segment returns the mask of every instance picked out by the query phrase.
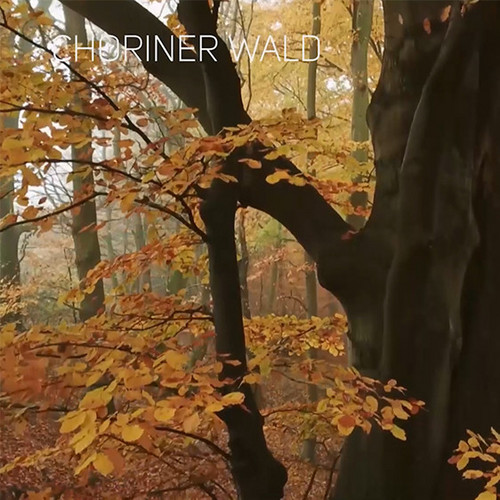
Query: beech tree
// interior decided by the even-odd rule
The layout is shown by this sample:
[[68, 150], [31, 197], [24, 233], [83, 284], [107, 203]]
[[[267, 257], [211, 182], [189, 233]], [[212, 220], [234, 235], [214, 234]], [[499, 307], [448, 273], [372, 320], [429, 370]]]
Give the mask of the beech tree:
[[[79, 279], [83, 280], [89, 271], [93, 269], [101, 260], [101, 254], [97, 232], [95, 229], [97, 225], [97, 218], [95, 200], [89, 200], [81, 206], [78, 212], [73, 214], [72, 221], [72, 233], [75, 251], [75, 262]], [[93, 146], [88, 144], [80, 148], [72, 147], [72, 156], [76, 161], [74, 165], [73, 189], [76, 196], [81, 196], [94, 191], [95, 184], [93, 172], [81, 172], [86, 160], [92, 162]], [[79, 312], [80, 317], [83, 321], [95, 315], [104, 305], [104, 290], [102, 281], [100, 281], [93, 292], [84, 297]], [[70, 9], [64, 8], [66, 33], [73, 38], [76, 36], [84, 45], [88, 43], [85, 27], [85, 19]], [[76, 100], [84, 100], [89, 97], [84, 95], [76, 97]]]
[[[500, 417], [498, 356], [500, 349], [496, 328], [499, 245], [498, 214], [500, 114], [500, 4], [495, 1], [439, 1], [402, 0], [384, 2], [385, 35], [382, 71], [367, 114], [375, 154], [376, 186], [372, 212], [363, 229], [352, 228], [287, 158], [269, 156], [269, 146], [257, 139], [240, 144], [226, 157], [219, 176], [205, 189], [200, 189], [202, 217], [207, 238], [217, 353], [237, 362], [224, 363], [220, 377], [235, 382], [222, 390], [243, 392], [246, 406], [231, 403], [219, 412], [228, 429], [231, 468], [241, 499], [281, 499], [288, 474], [266, 445], [262, 419], [249, 384], [241, 383], [248, 371], [235, 236], [235, 216], [238, 206], [253, 207], [268, 214], [288, 229], [316, 263], [320, 283], [341, 301], [348, 317], [350, 337], [359, 371], [382, 381], [396, 379], [411, 396], [426, 403], [426, 410], [411, 418], [405, 428], [407, 441], [401, 442], [375, 428], [368, 435], [355, 428], [344, 446], [339, 475], [332, 500], [466, 500], [479, 493], [479, 485], [465, 483], [447, 461], [468, 428], [485, 435]], [[177, 15], [187, 32], [195, 36], [195, 49], [202, 34], [217, 37], [216, 61], [207, 56], [199, 63], [148, 61], [144, 47], [138, 50], [146, 70], [170, 88], [189, 107], [197, 109], [197, 118], [208, 135], [223, 137], [236, 127], [252, 123], [242, 103], [240, 81], [227, 46], [217, 34], [218, 1], [180, 0]], [[134, 0], [108, 1], [62, 0], [62, 3], [123, 42], [127, 34], [157, 36], [170, 41], [171, 30]], [[245, 168], [250, 160], [259, 168]], [[487, 499], [495, 497], [490, 487]]]

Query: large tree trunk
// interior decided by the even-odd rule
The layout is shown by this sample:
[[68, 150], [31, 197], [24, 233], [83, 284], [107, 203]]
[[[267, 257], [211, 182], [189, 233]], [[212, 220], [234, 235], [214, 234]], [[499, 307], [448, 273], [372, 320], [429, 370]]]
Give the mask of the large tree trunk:
[[[448, 20], [447, 4], [436, 2], [387, 2], [385, 6], [386, 24], [386, 47], [383, 72], [370, 112], [377, 164], [377, 176], [392, 177], [392, 194], [381, 181], [377, 186], [377, 194], [387, 199], [377, 205], [368, 230], [376, 231], [381, 219], [393, 229], [394, 252], [383, 296], [383, 340], [378, 374], [383, 378], [396, 378], [412, 395], [427, 402], [427, 411], [410, 421], [407, 427], [408, 442], [402, 443], [376, 432], [366, 437], [357, 433], [349, 439], [334, 499], [339, 500], [457, 500], [474, 498], [475, 484], [465, 485], [458, 473], [445, 462], [467, 427], [484, 433], [500, 419], [500, 407], [495, 386], [500, 377], [494, 361], [500, 350], [500, 341], [494, 335], [492, 312], [498, 295], [499, 272], [494, 253], [498, 251], [497, 223], [493, 222], [498, 206], [497, 177], [498, 173], [499, 97], [499, 61], [494, 55], [500, 47], [500, 11], [498, 2], [481, 2], [461, 10], [461, 5], [454, 4]], [[400, 99], [409, 90], [412, 94], [408, 100]], [[394, 136], [394, 127], [399, 125], [400, 131]]]

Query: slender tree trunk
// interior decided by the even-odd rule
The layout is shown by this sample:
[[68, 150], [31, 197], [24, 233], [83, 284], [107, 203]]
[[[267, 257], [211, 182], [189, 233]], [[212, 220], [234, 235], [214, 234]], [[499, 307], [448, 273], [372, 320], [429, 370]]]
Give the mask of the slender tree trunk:
[[276, 300], [277, 291], [279, 284], [279, 280], [280, 270], [279, 261], [272, 261], [269, 282], [269, 292], [267, 296], [267, 300], [265, 302], [264, 314], [271, 314], [273, 313]]
[[[77, 211], [73, 211], [72, 230], [75, 252], [75, 262], [80, 282], [84, 280], [88, 272], [96, 266], [101, 260], [101, 255], [97, 230], [97, 215], [95, 201], [91, 200], [82, 205]], [[80, 305], [80, 319], [84, 321], [96, 315], [104, 306], [104, 289], [102, 280], [99, 280], [92, 291], [86, 295]], [[68, 8], [64, 7], [66, 31], [70, 37], [78, 36], [78, 40], [87, 45], [87, 39], [85, 27], [85, 19]], [[73, 178], [73, 192], [75, 197], [94, 191], [95, 187], [93, 172], [91, 170], [86, 174], [76, 173]], [[72, 157], [79, 160], [86, 160], [91, 161], [93, 150], [91, 145], [86, 145], [79, 148], [72, 146]], [[81, 165], [75, 167], [75, 170], [81, 169]]]
[[[0, 233], [0, 279], [3, 283], [16, 285], [20, 285], [20, 266], [18, 254], [18, 247], [20, 234], [19, 228], [14, 226]], [[0, 218], [5, 217], [13, 212], [14, 176], [0, 177]], [[0, 126], [2, 130], [13, 129], [17, 129], [18, 125], [18, 116], [0, 116]]]
[[249, 256], [246, 238], [246, 234], [244, 222], [244, 213], [241, 212], [237, 222], [238, 226], [238, 237], [240, 248], [240, 258], [238, 262], [239, 274], [241, 286], [242, 308], [244, 317], [250, 318], [251, 314], [249, 300], [248, 277]]
[[[314, 269], [314, 260], [305, 252], [305, 262], [307, 266], [305, 279], [306, 289], [306, 297], [307, 317], [310, 318], [317, 316], [318, 312], [317, 289], [317, 282], [316, 273]], [[316, 440], [315, 436], [311, 436], [304, 440], [302, 451], [302, 457], [312, 463], [315, 463], [316, 459]], [[307, 386], [307, 391], [309, 402], [314, 403], [318, 401], [319, 397], [319, 388], [315, 384], [309, 383]], [[308, 356], [313, 360], [317, 358], [318, 353], [316, 349], [312, 348], [308, 351]]]
[[[353, 37], [351, 53], [351, 71], [353, 86], [353, 97], [351, 127], [351, 137], [354, 142], [365, 143], [370, 139], [366, 115], [370, 98], [368, 82], [368, 52], [371, 33], [373, 10], [373, 0], [354, 0], [352, 6], [352, 25]], [[369, 198], [365, 191], [356, 191], [349, 197], [353, 210], [365, 208]], [[348, 216], [347, 222], [356, 229], [360, 229], [365, 223], [365, 216], [354, 213]], [[353, 156], [359, 164], [365, 164], [368, 160], [368, 152], [366, 147], [360, 147], [353, 152]], [[363, 182], [363, 176], [355, 176], [354, 182]]]
[[[271, 268], [269, 282], [269, 290], [263, 311], [264, 314], [272, 314], [274, 310], [277, 294], [279, 286], [280, 276], [280, 261], [274, 260], [271, 265]], [[280, 249], [282, 245], [282, 229], [281, 225], [278, 225], [277, 238], [276, 236], [275, 248]], [[266, 296], [264, 293], [264, 297]]]
[[[317, 64], [317, 59], [319, 47], [315, 39], [310, 46], [309, 57], [312, 61], [308, 63], [307, 111], [308, 119], [314, 119], [316, 115]], [[316, 273], [314, 267], [314, 261], [305, 251], [304, 258], [307, 267], [305, 273], [306, 295], [307, 315], [309, 319], [318, 314], [317, 293], [317, 284]], [[319, 37], [321, 32], [321, 3], [312, 0], [312, 27], [311, 34]], [[302, 457], [312, 463], [315, 463], [316, 457], [316, 440], [313, 435], [303, 442]], [[311, 403], [317, 402], [319, 397], [319, 391], [317, 386], [312, 384], [307, 385], [308, 398]], [[309, 349], [308, 356], [312, 359], [316, 359], [317, 355], [316, 349]]]
[[[107, 219], [105, 239], [106, 243], [107, 255], [107, 260], [112, 260], [116, 257], [114, 249], [112, 234], [112, 219], [113, 215], [112, 212], [112, 208], [109, 204], [106, 208], [106, 215]], [[112, 285], [115, 289], [118, 285], [118, 281], [117, 277], [114, 272], [111, 277]]]
[[[134, 227], [133, 232], [136, 250], [136, 251], [140, 251], [146, 244], [146, 240], [144, 227], [142, 218], [140, 213], [134, 213], [132, 216], [132, 222]], [[149, 269], [139, 276], [135, 287], [137, 292], [140, 293], [146, 285], [151, 292], [151, 272]]]
[[[16, 285], [20, 285], [20, 264], [18, 254], [18, 250], [20, 235], [19, 228], [14, 226], [0, 233], [0, 280], [4, 283]], [[11, 176], [7, 177], [3, 177], [0, 183], [0, 219], [13, 212], [13, 202], [14, 178]]]

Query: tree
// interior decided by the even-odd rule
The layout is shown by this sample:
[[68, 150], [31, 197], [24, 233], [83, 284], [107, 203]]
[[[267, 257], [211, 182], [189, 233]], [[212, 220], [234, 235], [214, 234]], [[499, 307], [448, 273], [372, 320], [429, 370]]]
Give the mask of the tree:
[[[89, 200], [81, 205], [78, 209], [73, 212], [72, 225], [72, 233], [75, 251], [75, 262], [79, 279], [84, 280], [88, 272], [94, 268], [101, 261], [101, 254], [97, 230], [97, 217], [95, 200]], [[95, 192], [94, 172], [90, 169], [84, 170], [85, 161], [92, 161], [93, 150], [91, 143], [72, 147], [72, 157], [74, 161], [73, 192], [76, 199]], [[85, 320], [95, 316], [104, 305], [104, 289], [102, 281], [99, 281], [91, 292], [85, 295], [81, 303], [79, 313], [81, 319]], [[88, 42], [84, 18], [65, 6], [64, 10], [66, 29], [67, 34], [74, 39], [76, 35], [84, 47]], [[89, 97], [84, 94], [75, 98], [78, 104], [85, 106], [85, 102]], [[81, 131], [88, 134], [91, 140], [91, 132]]]
[[[341, 300], [349, 319], [350, 335], [360, 371], [383, 380], [395, 378], [408, 389], [410, 395], [426, 402], [428, 411], [411, 419], [406, 427], [407, 443], [401, 443], [375, 429], [367, 436], [357, 428], [348, 439], [334, 496], [335, 500], [468, 499], [475, 493], [474, 484], [466, 487], [446, 461], [466, 427], [483, 434], [500, 415], [500, 404], [495, 392], [499, 377], [496, 365], [500, 344], [496, 338], [494, 309], [497, 304], [498, 264], [498, 194], [499, 75], [500, 5], [496, 2], [401, 1], [384, 3], [385, 37], [382, 73], [368, 112], [375, 153], [377, 182], [372, 213], [365, 227], [357, 232], [343, 220], [293, 164], [284, 157], [274, 157], [263, 132], [233, 148], [208, 188], [201, 190], [201, 209], [208, 245], [217, 352], [224, 361], [229, 356], [233, 362], [224, 362], [220, 376], [235, 381], [223, 390], [234, 392], [236, 386], [245, 396], [245, 409], [234, 403], [219, 412], [228, 429], [232, 473], [242, 499], [282, 498], [287, 472], [267, 448], [260, 416], [249, 385], [238, 383], [248, 375], [234, 227], [237, 204], [263, 210], [286, 227], [316, 262], [320, 283]], [[241, 100], [240, 83], [226, 45], [217, 37], [217, 62], [207, 58], [197, 64], [143, 62], [146, 70], [170, 87], [188, 106], [198, 109], [198, 119], [209, 134], [220, 134], [213, 144], [239, 140], [230, 128], [251, 123]], [[127, 33], [170, 36], [170, 29], [133, 0], [120, 1], [120, 17], [114, 1], [62, 1], [121, 41]], [[206, 1], [180, 0], [178, 16], [188, 33], [217, 35], [217, 16]], [[409, 412], [398, 407], [395, 415], [407, 419]]]
[[[373, 10], [373, 0], [353, 1], [351, 12], [352, 17], [353, 39], [351, 53], [351, 69], [353, 85], [353, 101], [351, 135], [354, 142], [367, 143], [370, 137], [366, 116], [369, 100], [368, 67], [368, 52], [371, 33]], [[351, 202], [355, 210], [366, 208], [368, 197], [367, 193], [363, 190], [354, 192], [351, 196]], [[353, 153], [353, 157], [360, 163], [368, 163], [368, 152], [365, 146], [361, 146]], [[364, 226], [364, 217], [355, 213], [348, 216], [347, 220], [356, 230]], [[363, 181], [362, 176], [357, 176], [358, 183]]]
[[[7, 231], [3, 234], [0, 234], [0, 280], [20, 285], [20, 266], [18, 254], [19, 233], [18, 228], [13, 228], [9, 231]], [[5, 217], [12, 213], [13, 200], [12, 193], [14, 190], [14, 180], [13, 176], [2, 178], [0, 186], [0, 217]], [[17, 117], [9, 117], [0, 120], [1, 129], [13, 129], [17, 128]]]

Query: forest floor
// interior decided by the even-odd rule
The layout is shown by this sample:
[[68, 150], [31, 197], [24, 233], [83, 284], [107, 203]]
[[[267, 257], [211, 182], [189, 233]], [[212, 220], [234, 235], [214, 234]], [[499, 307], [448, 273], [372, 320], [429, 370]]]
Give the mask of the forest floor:
[[[33, 500], [45, 500], [56, 498], [63, 500], [75, 499], [88, 500], [123, 499], [138, 500], [152, 498], [171, 500], [211, 499], [209, 495], [198, 489], [167, 491], [173, 485], [173, 472], [169, 465], [137, 454], [125, 467], [119, 477], [105, 477], [94, 472], [81, 476], [75, 476], [72, 465], [65, 459], [50, 459], [38, 466], [20, 467], [0, 476], [0, 500], [28, 499]], [[271, 419], [266, 421], [265, 431], [269, 447], [273, 453], [287, 468], [289, 477], [285, 492], [285, 500], [322, 500], [328, 498], [327, 494], [335, 480], [336, 471], [332, 467], [335, 457], [328, 456], [323, 446], [317, 445], [317, 467], [300, 459], [301, 442], [289, 427], [284, 429], [279, 420]], [[0, 467], [19, 456], [27, 456], [39, 450], [53, 446], [59, 436], [59, 424], [56, 416], [47, 415], [28, 424], [21, 429], [16, 429], [4, 419], [0, 412]], [[229, 473], [223, 460], [211, 454], [199, 470], [209, 465], [225, 492], [218, 488], [214, 490], [215, 497], [220, 500], [235, 499], [236, 495]], [[196, 469], [188, 466], [189, 454], [175, 458], [177, 469], [184, 466], [196, 473]], [[220, 435], [218, 441], [223, 448], [227, 436]], [[341, 442], [334, 439], [333, 449], [338, 450]], [[50, 486], [51, 493], [41, 493]]]

